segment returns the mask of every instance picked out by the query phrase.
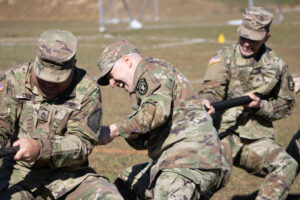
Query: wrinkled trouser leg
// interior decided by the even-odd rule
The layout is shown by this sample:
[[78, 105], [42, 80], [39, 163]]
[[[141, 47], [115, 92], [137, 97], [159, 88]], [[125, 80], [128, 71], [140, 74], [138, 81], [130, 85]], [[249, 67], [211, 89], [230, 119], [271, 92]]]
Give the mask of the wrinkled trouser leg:
[[145, 199], [145, 193], [148, 192], [147, 189], [148, 186], [150, 181], [150, 163], [145, 163], [137, 165], [125, 169], [122, 172], [119, 176], [115, 181], [114, 183], [125, 200], [129, 199], [127, 200]]
[[150, 178], [150, 166], [145, 163], [125, 169], [119, 177], [115, 182], [118, 189], [125, 199], [135, 200], [136, 199], [142, 200], [147, 199], [163, 200], [170, 199], [177, 200], [175, 199], [199, 200], [201, 195], [211, 190], [219, 181], [219, 171], [205, 171], [189, 169], [184, 169], [194, 174], [197, 178], [198, 183], [196, 183], [190, 179], [176, 172], [183, 171], [179, 168], [170, 169], [166, 170], [162, 170], [153, 182], [149, 188]]
[[288, 154], [292, 156], [298, 163], [298, 171], [299, 173], [300, 165], [300, 130], [298, 130], [298, 132], [294, 135], [289, 144], [286, 150]]
[[[98, 177], [90, 176], [80, 184], [80, 185], [67, 195], [60, 199], [73, 200], [81, 199], [90, 200], [123, 200], [122, 196], [121, 196], [116, 187], [112, 184], [106, 179], [102, 177]], [[45, 199], [50, 200], [55, 198], [51, 194], [47, 189], [43, 189], [42, 187], [38, 189], [33, 193], [23, 188], [19, 183], [10, 187], [2, 193], [0, 195], [0, 200], [28, 200]]]
[[248, 172], [259, 175], [265, 176], [264, 182], [260, 187], [256, 200], [282, 200], [286, 199], [290, 187], [295, 177], [297, 168], [297, 163], [281, 146], [271, 139], [267, 138], [262, 138], [264, 139], [257, 140], [248, 144], [245, 144], [241, 151], [240, 158], [238, 165], [243, 168], [245, 168]]
[[176, 173], [172, 172], [166, 172], [162, 171], [160, 175], [158, 177], [156, 181], [153, 194], [155, 200], [179, 200], [183, 199], [190, 200], [196, 200], [200, 199], [200, 185], [196, 185], [194, 182], [187, 178]]
[[273, 140], [268, 138], [264, 138], [257, 140], [251, 140], [243, 139], [236, 135], [233, 134], [222, 139], [222, 143], [226, 150], [232, 154], [234, 165], [246, 169], [249, 173], [261, 176], [265, 176], [264, 182], [261, 186], [257, 195], [256, 200], [283, 200], [287, 197], [289, 188], [293, 181], [295, 177], [298, 164], [282, 147]]
[[90, 176], [85, 180], [73, 191], [67, 195], [64, 199], [69, 200], [79, 200], [83, 199], [88, 200], [123, 200], [122, 195], [118, 192], [117, 188], [106, 179], [102, 177], [96, 177]]
[[182, 170], [179, 168], [175, 168], [170, 171], [166, 170], [166, 171], [163, 170], [156, 180], [155, 184], [154, 193], [154, 200], [180, 200], [184, 199], [189, 200], [198, 200], [203, 197], [207, 197], [206, 194], [213, 194], [218, 188], [220, 182], [222, 182], [220, 175], [220, 171], [216, 170], [217, 171], [209, 170], [202, 170], [186, 169], [194, 174], [197, 178], [197, 182], [185, 177], [175, 172]]

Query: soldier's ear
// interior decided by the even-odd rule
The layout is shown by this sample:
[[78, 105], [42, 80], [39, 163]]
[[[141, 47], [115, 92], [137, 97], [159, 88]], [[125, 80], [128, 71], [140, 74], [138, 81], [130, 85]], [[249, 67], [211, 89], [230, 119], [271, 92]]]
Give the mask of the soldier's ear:
[[123, 55], [122, 58], [122, 62], [123, 60], [124, 64], [125, 62], [129, 69], [130, 68], [132, 67], [132, 61], [130, 56], [128, 55]]

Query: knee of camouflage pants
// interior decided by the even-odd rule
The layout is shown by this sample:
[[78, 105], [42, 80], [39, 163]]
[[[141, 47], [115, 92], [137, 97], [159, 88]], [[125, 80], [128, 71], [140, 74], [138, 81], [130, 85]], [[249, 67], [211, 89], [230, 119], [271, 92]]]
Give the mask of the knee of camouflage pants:
[[294, 135], [289, 144], [286, 150], [288, 154], [292, 156], [298, 163], [298, 172], [300, 168], [299, 164], [300, 166], [300, 130], [298, 130], [298, 132]]
[[190, 200], [196, 200], [200, 199], [200, 185], [196, 184], [191, 180], [183, 176], [173, 172], [166, 171], [162, 171], [158, 178], [156, 180], [154, 190], [154, 199], [157, 200], [183, 199]]
[[258, 193], [257, 200], [264, 199], [284, 199], [287, 197], [289, 188], [293, 181], [295, 177], [298, 165], [296, 161], [278, 144], [273, 140], [269, 138], [262, 138], [246, 145], [245, 144], [240, 155], [239, 163], [240, 167], [244, 168], [253, 173], [256, 174], [265, 176], [264, 182], [261, 186]]
[[119, 192], [118, 192], [117, 188], [106, 179], [102, 177], [98, 177], [90, 176], [82, 182], [77, 188], [67, 195], [65, 199], [68, 200], [79, 200], [83, 199], [90, 200], [123, 200], [123, 198]]
[[[120, 175], [115, 182], [118, 189], [125, 199], [135, 200], [136, 199], [154, 199], [158, 200], [169, 199], [199, 199], [202, 194], [211, 194], [208, 192], [214, 192], [221, 178], [219, 170], [203, 170], [183, 168], [177, 168], [162, 170], [153, 182], [149, 187], [150, 179], [150, 167], [149, 163], [145, 163], [138, 165], [125, 169]], [[183, 174], [187, 176], [181, 175]]]
[[141, 170], [140, 173], [136, 173], [129, 175], [126, 180], [121, 176], [114, 182], [118, 188], [124, 199], [136, 200], [153, 199], [158, 200], [177, 199], [198, 200], [200, 197], [200, 187], [193, 182], [189, 179], [178, 174], [173, 172], [166, 172], [162, 171], [156, 180], [155, 179], [152, 189], [148, 188], [149, 182], [149, 174], [145, 173], [141, 173]]
[[147, 187], [149, 186], [150, 178], [150, 163], [142, 163], [144, 164], [139, 164], [125, 169], [122, 172], [119, 176], [115, 181], [114, 183], [125, 200], [126, 199], [134, 200], [137, 199], [146, 199]]

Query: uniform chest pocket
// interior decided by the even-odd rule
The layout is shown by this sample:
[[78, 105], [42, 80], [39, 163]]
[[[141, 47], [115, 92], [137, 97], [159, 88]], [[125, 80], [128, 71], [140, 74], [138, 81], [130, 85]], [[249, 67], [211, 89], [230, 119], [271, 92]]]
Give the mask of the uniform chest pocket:
[[73, 111], [73, 109], [58, 106], [54, 106], [53, 108], [51, 126], [51, 132], [55, 134], [55, 135], [59, 135], [64, 136], [67, 131], [68, 119], [69, 121], [70, 116]]
[[36, 113], [35, 108], [34, 110], [34, 105], [31, 104], [31, 102], [26, 102], [26, 100], [23, 104], [22, 111], [20, 115], [20, 117], [18, 121], [19, 129], [19, 133], [18, 133], [20, 137], [26, 137], [26, 135], [30, 135], [34, 133], [36, 124], [35, 123], [34, 117]]

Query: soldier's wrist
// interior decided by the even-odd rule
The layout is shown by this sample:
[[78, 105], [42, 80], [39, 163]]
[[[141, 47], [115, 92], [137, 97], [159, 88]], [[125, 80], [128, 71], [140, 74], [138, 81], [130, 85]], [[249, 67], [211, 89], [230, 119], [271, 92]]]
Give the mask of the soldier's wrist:
[[265, 113], [265, 105], [266, 101], [264, 100], [263, 99], [260, 103], [259, 108], [256, 109], [256, 114], [260, 115], [264, 115]]
[[117, 124], [113, 124], [110, 126], [110, 131], [112, 139], [113, 138], [120, 136], [120, 134], [117, 126], [115, 125]]
[[38, 158], [37, 156], [37, 160], [41, 159], [46, 160], [44, 159], [49, 159], [51, 157], [52, 145], [50, 140], [46, 137], [40, 136], [41, 137], [32, 138], [38, 140], [40, 148]]
[[119, 134], [122, 138], [129, 138], [130, 135], [128, 134], [124, 128], [123, 129], [121, 123], [115, 123], [116, 126], [118, 130]]

